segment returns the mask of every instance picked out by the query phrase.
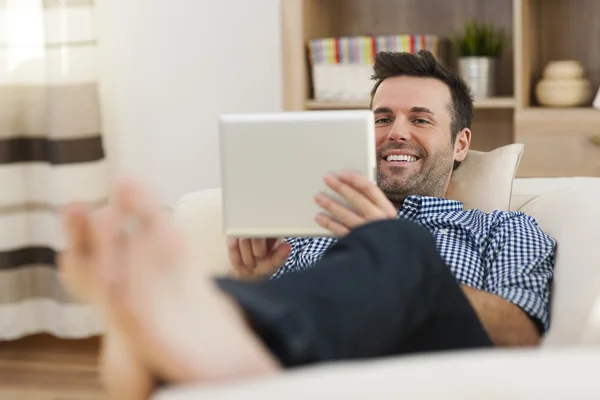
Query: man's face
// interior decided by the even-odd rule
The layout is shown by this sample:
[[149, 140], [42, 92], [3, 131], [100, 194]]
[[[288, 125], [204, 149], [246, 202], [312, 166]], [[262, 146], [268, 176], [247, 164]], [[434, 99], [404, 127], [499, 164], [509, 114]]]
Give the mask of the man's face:
[[470, 142], [470, 131], [464, 128], [458, 135], [453, 145], [451, 136], [452, 104], [450, 90], [444, 83], [436, 79], [403, 76], [385, 79], [378, 88], [373, 99], [373, 108], [375, 120], [378, 170], [377, 177], [378, 185], [390, 200], [399, 207], [408, 195], [420, 195], [436, 197], [443, 197], [446, 191], [455, 161], [461, 161], [465, 158]]

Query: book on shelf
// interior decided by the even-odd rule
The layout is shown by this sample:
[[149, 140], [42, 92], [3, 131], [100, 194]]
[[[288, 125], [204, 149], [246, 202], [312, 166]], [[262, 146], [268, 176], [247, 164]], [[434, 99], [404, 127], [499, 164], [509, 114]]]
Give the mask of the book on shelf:
[[322, 38], [309, 40], [308, 47], [315, 101], [345, 101], [350, 102], [364, 99], [369, 97], [372, 86], [371, 77], [373, 73], [373, 66], [376, 54], [382, 51], [405, 52], [416, 53], [422, 49], [430, 51], [434, 56], [439, 57], [439, 38], [435, 35], [402, 35], [350, 36]]

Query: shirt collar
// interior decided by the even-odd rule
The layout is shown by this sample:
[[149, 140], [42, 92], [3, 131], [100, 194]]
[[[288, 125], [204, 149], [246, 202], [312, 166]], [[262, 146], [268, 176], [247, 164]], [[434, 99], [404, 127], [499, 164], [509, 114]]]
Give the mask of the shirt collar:
[[437, 214], [451, 212], [463, 211], [463, 202], [441, 198], [424, 196], [412, 195], [405, 199], [402, 206], [398, 211], [398, 217], [408, 219], [413, 221]]

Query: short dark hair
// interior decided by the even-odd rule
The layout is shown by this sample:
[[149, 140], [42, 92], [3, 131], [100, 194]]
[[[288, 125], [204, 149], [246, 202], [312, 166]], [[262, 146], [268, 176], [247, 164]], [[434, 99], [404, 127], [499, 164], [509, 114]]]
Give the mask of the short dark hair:
[[[381, 84], [385, 79], [398, 76], [406, 76], [428, 78], [434, 78], [446, 84], [450, 91], [452, 100], [451, 109], [451, 139], [454, 144], [459, 131], [465, 128], [470, 128], [473, 118], [473, 99], [469, 87], [458, 74], [440, 64], [431, 52], [425, 50], [421, 50], [416, 54], [405, 52], [380, 52], [375, 56], [374, 73], [371, 78], [376, 81], [371, 93], [371, 99], [370, 108], [372, 108], [374, 95]], [[461, 163], [455, 163], [455, 168]]]

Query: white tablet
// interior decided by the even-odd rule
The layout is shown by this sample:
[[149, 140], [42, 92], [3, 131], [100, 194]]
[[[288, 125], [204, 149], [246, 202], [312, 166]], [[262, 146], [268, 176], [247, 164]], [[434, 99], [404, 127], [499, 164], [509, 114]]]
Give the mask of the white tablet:
[[331, 236], [329, 232], [320, 227], [314, 220], [317, 213], [324, 211], [314, 202], [314, 196], [320, 191], [336, 196], [322, 181], [326, 174], [350, 170], [359, 172], [375, 183], [376, 167], [374, 120], [373, 112], [366, 110], [351, 111], [312, 111], [263, 114], [236, 114], [220, 115], [219, 122], [220, 150], [224, 232], [227, 236], [264, 238], [268, 237]]

